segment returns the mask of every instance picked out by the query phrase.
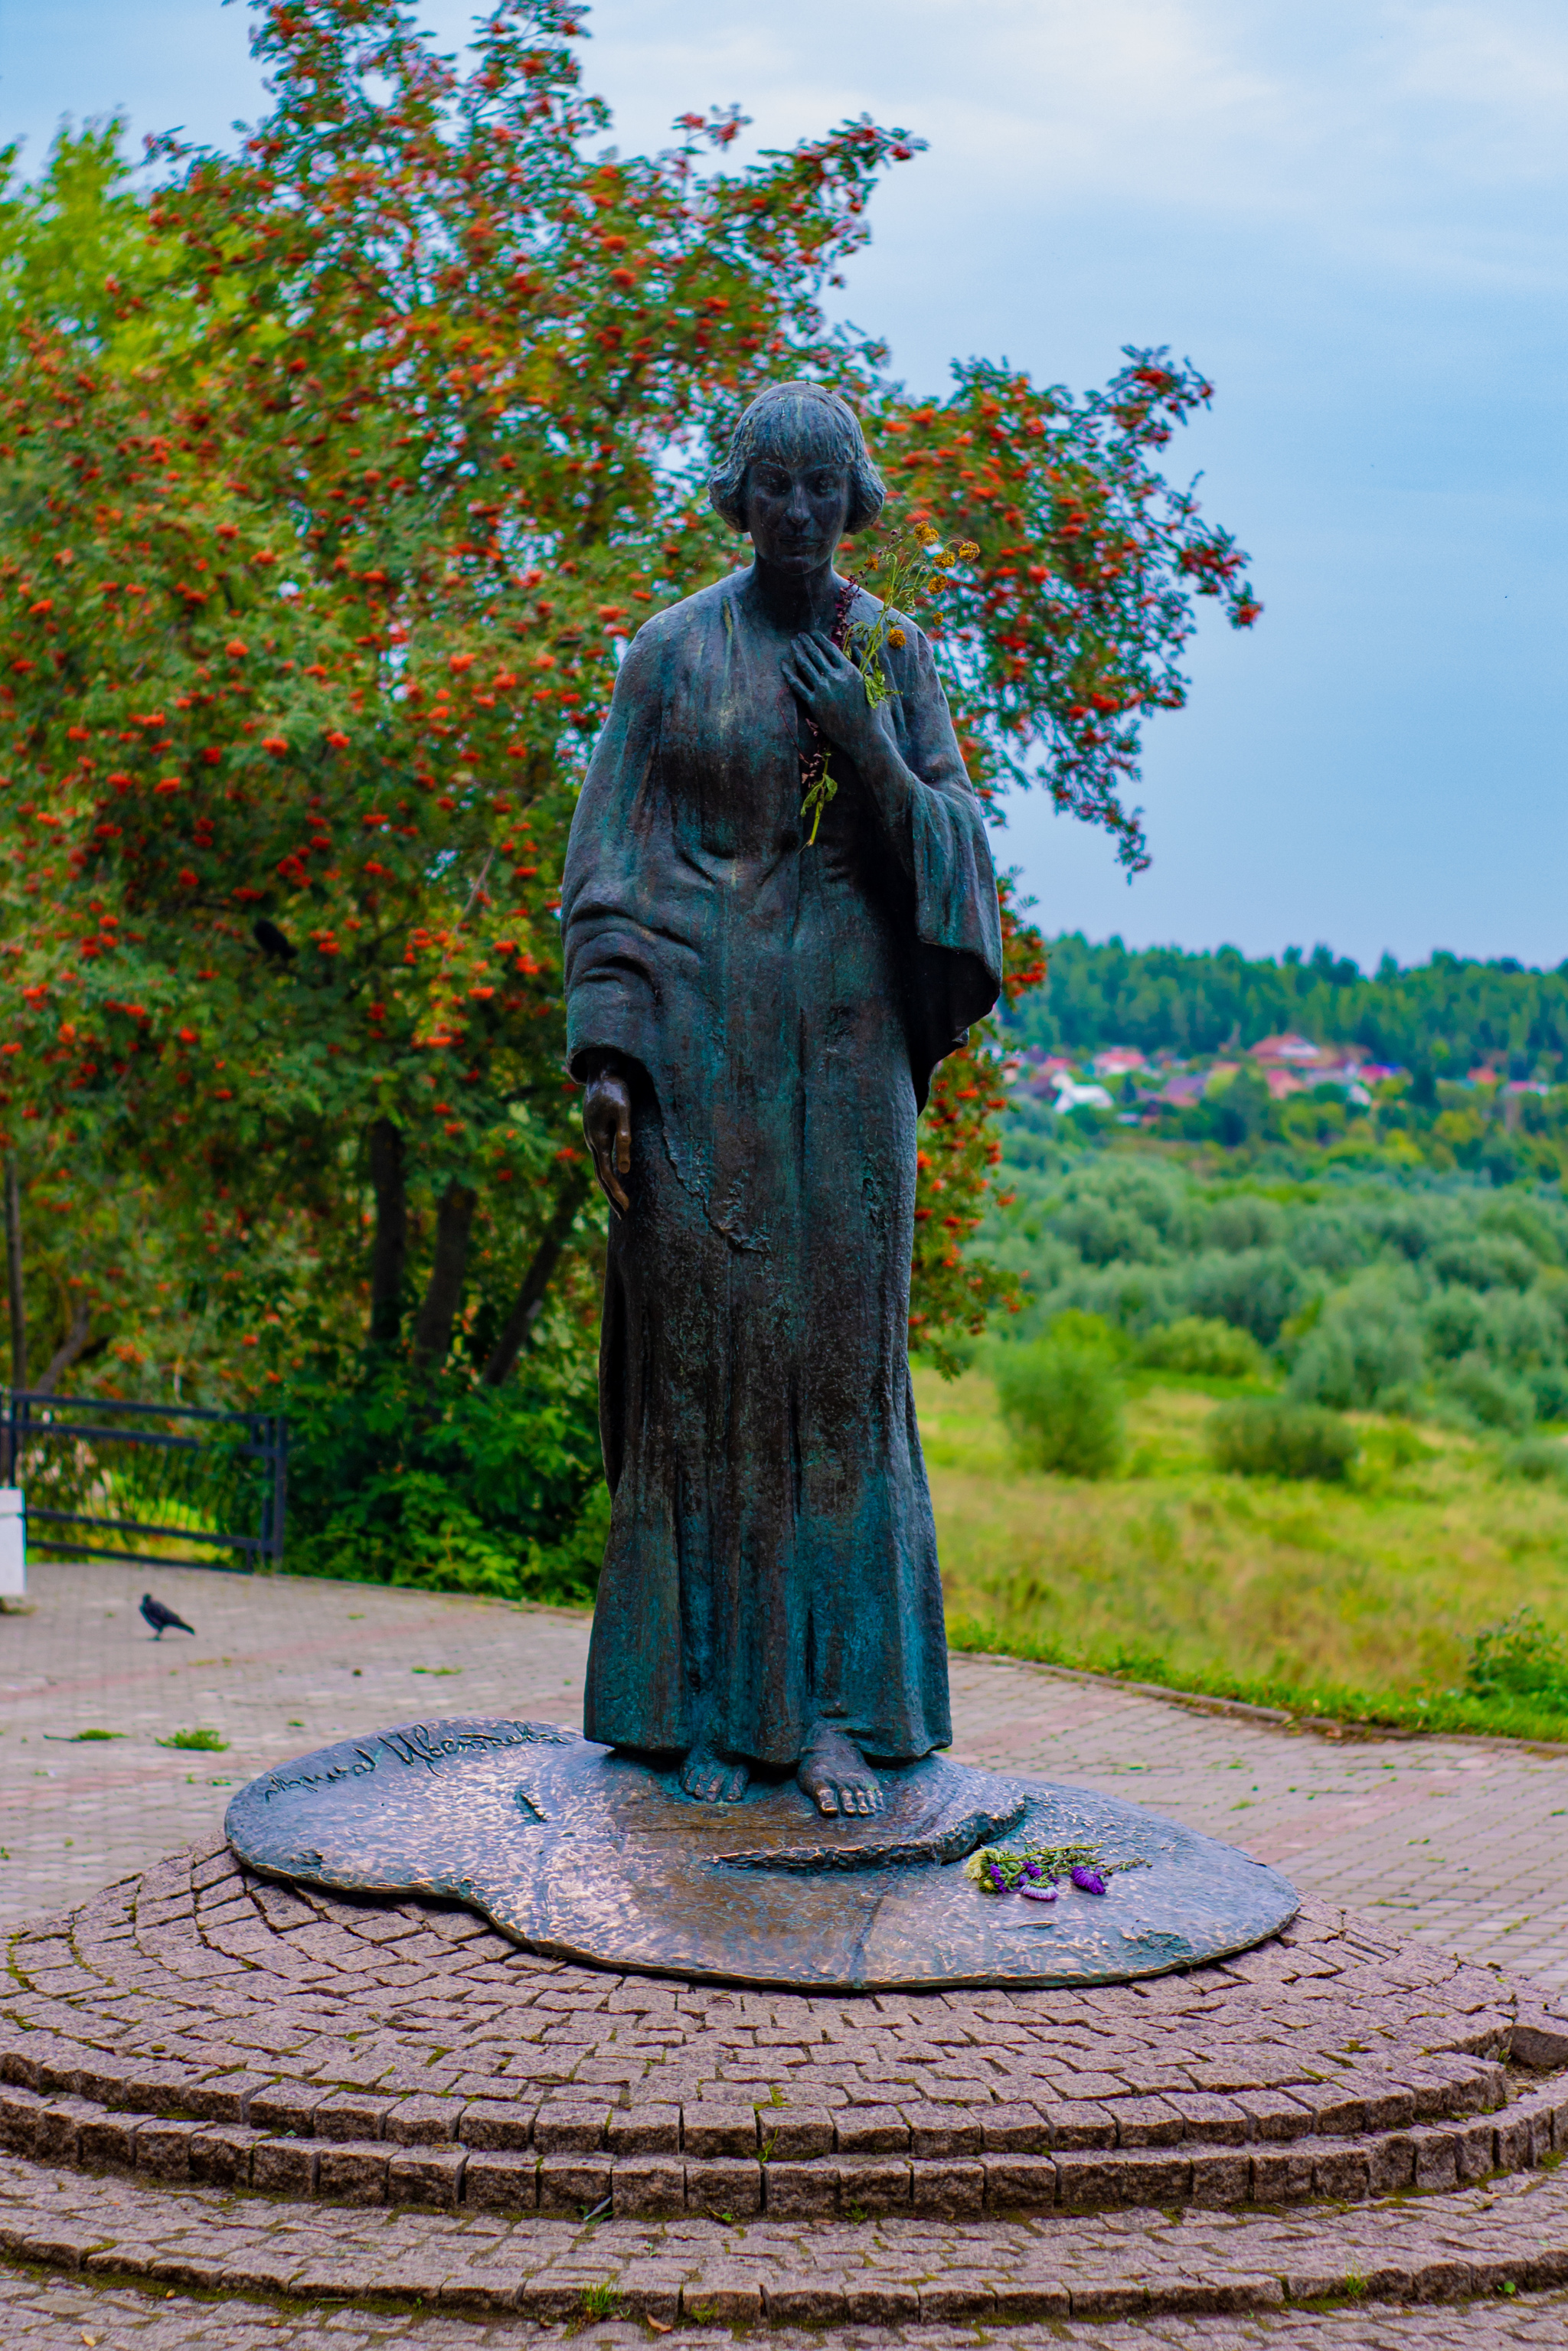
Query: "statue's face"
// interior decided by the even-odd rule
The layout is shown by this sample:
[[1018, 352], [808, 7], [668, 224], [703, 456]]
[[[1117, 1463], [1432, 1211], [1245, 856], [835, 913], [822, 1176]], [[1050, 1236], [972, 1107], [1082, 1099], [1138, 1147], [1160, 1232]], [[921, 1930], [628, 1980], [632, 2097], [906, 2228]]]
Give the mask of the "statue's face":
[[758, 454], [747, 467], [744, 517], [759, 562], [785, 572], [808, 573], [829, 564], [845, 528], [852, 493], [851, 466], [837, 454], [809, 442], [791, 447], [781, 443]]

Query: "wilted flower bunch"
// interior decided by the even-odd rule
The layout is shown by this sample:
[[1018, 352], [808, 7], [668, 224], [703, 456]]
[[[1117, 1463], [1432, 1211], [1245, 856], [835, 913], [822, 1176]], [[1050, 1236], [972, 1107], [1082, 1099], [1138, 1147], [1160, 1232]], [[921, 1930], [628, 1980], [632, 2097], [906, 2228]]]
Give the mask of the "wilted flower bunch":
[[[974, 541], [963, 541], [955, 549], [942, 547], [936, 529], [924, 521], [896, 535], [866, 559], [864, 572], [879, 574], [876, 586], [882, 607], [872, 621], [841, 622], [833, 633], [863, 681], [868, 704], [873, 709], [897, 694], [880, 658], [884, 646], [902, 650], [908, 637], [897, 616], [923, 597], [940, 592], [956, 564], [975, 561], [981, 550]], [[824, 751], [812, 760], [801, 815], [812, 819], [807, 845], [814, 844], [821, 814], [839, 789]], [[860, 577], [851, 575], [850, 592], [865, 584]]]
[[1058, 1898], [1058, 1880], [1065, 1876], [1080, 1890], [1097, 1896], [1107, 1892], [1107, 1879], [1118, 1870], [1145, 1865], [1138, 1861], [1110, 1863], [1091, 1844], [1014, 1850], [981, 1847], [965, 1864], [965, 1876], [988, 1893], [998, 1895], [1017, 1892], [1035, 1900], [1052, 1901]]

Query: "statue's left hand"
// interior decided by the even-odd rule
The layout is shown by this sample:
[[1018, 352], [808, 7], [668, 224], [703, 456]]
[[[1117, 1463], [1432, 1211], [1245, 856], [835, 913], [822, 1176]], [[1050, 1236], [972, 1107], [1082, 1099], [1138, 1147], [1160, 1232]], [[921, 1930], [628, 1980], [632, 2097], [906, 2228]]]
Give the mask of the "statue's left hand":
[[613, 1068], [604, 1068], [589, 1080], [583, 1105], [583, 1125], [600, 1186], [619, 1214], [625, 1215], [631, 1203], [622, 1180], [632, 1170], [632, 1095], [625, 1077]]
[[856, 667], [824, 632], [796, 636], [782, 660], [783, 676], [827, 739], [857, 759], [876, 742], [886, 740], [879, 716], [867, 700], [864, 682]]

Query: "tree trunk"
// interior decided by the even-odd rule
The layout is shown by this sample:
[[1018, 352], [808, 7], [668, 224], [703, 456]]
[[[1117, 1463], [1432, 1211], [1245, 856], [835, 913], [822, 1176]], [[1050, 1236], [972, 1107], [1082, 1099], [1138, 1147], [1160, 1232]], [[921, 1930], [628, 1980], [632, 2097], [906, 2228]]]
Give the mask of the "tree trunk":
[[6, 1158], [5, 1178], [5, 1231], [11, 1355], [11, 1384], [14, 1390], [27, 1390], [26, 1343], [19, 1178], [16, 1156], [12, 1154]]
[[517, 1295], [482, 1372], [482, 1384], [498, 1386], [506, 1382], [531, 1335], [531, 1327], [542, 1306], [547, 1289], [566, 1244], [588, 1186], [585, 1176], [569, 1172], [558, 1200], [556, 1211], [528, 1265]]
[[52, 1357], [34, 1393], [52, 1395], [58, 1379], [72, 1364], [89, 1353], [99, 1353], [107, 1342], [93, 1342], [90, 1337], [91, 1311], [84, 1304], [78, 1304], [67, 1337]]
[[443, 1363], [450, 1346], [453, 1328], [463, 1289], [472, 1226], [477, 1200], [477, 1192], [455, 1181], [449, 1183], [438, 1205], [434, 1259], [426, 1291], [413, 1327], [413, 1347], [415, 1359], [428, 1367]]
[[407, 1199], [403, 1137], [392, 1120], [383, 1116], [372, 1123], [369, 1132], [371, 1177], [377, 1205], [371, 1257], [370, 1336], [372, 1344], [394, 1345], [399, 1338], [408, 1232]]

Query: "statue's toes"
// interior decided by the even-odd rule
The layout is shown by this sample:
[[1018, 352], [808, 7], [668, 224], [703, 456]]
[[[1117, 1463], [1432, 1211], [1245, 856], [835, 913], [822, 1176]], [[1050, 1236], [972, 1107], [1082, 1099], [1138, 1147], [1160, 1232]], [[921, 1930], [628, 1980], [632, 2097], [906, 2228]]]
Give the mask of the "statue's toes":
[[814, 1791], [818, 1808], [821, 1814], [828, 1817], [837, 1817], [841, 1809], [838, 1792], [830, 1782], [819, 1782]]
[[722, 1790], [722, 1801], [728, 1802], [737, 1802], [743, 1798], [748, 1782], [749, 1771], [743, 1766], [736, 1766], [730, 1770], [725, 1779]]

